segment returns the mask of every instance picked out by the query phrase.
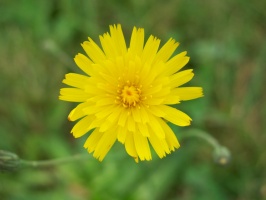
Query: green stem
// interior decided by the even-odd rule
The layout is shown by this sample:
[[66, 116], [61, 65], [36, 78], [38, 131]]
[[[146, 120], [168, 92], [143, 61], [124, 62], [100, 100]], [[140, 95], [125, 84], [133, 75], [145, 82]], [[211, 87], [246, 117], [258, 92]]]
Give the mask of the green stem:
[[214, 149], [219, 148], [220, 148], [221, 145], [219, 143], [216, 139], [209, 134], [203, 131], [198, 129], [190, 128], [189, 130], [182, 134], [181, 138], [184, 139], [182, 138], [191, 137], [195, 137], [200, 138], [204, 140], [210, 144]]
[[83, 160], [88, 158], [90, 156], [87, 154], [79, 154], [68, 157], [55, 159], [40, 161], [34, 161], [20, 160], [20, 163], [21, 167], [27, 167], [38, 168], [42, 168], [54, 166], [62, 164], [70, 163], [71, 162]]
[[224, 165], [229, 163], [231, 159], [231, 154], [229, 150], [225, 147], [220, 144], [216, 139], [206, 132], [202, 131], [202, 130], [190, 128], [187, 132], [182, 134], [181, 139], [188, 137], [195, 137], [200, 138], [207, 142], [208, 143], [214, 148], [213, 155], [214, 161], [219, 164]]
[[[86, 160], [89, 158], [89, 154], [79, 154], [68, 157], [48, 160], [40, 161], [33, 161], [23, 160], [19, 158], [16, 154], [4, 150], [0, 150], [0, 171], [10, 171], [14, 170], [18, 168], [42, 168], [56, 166], [56, 165], [70, 163], [70, 162]], [[215, 162], [216, 162], [223, 165], [227, 164], [230, 160], [231, 154], [230, 156], [230, 151], [225, 147], [219, 144], [219, 142], [213, 137], [209, 134], [201, 130], [197, 129], [189, 129], [187, 132], [182, 134], [181, 139], [183, 139], [189, 137], [195, 137], [200, 138], [209, 143], [214, 149], [213, 155], [214, 157]]]

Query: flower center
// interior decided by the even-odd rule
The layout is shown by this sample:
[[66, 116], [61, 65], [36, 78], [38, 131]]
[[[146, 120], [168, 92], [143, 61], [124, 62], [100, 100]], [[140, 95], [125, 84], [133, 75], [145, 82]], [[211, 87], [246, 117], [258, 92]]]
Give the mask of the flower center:
[[136, 105], [140, 100], [140, 91], [134, 86], [129, 86], [125, 85], [123, 89], [122, 88], [121, 98], [123, 102], [123, 104], [125, 107], [136, 106]]

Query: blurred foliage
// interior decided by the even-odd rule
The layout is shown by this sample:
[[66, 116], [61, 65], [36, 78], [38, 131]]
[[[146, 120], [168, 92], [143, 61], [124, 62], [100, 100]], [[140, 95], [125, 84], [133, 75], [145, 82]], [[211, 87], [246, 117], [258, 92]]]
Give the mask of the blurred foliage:
[[[131, 0], [127, 1], [119, 0], [100, 1], [92, 0], [45, 0], [0, 0], [0, 148], [16, 153], [22, 158], [32, 160], [50, 159], [85, 152], [82, 147], [86, 136], [80, 139], [74, 139], [69, 133], [73, 124], [67, 120], [68, 113], [73, 106], [58, 100], [59, 89], [65, 73], [78, 70], [71, 58], [83, 49], [78, 45], [89, 36], [96, 40], [98, 35], [108, 31], [108, 25], [121, 23], [128, 40], [133, 26], [145, 27], [146, 37], [151, 34], [161, 38], [163, 43], [171, 36], [181, 43], [178, 52], [188, 50], [191, 60], [187, 67], [194, 69], [196, 76], [190, 85], [203, 86], [205, 98], [181, 104], [179, 108], [187, 112], [193, 119], [193, 126], [209, 132], [232, 152], [232, 162], [225, 167], [217, 165], [213, 162], [211, 148], [200, 140], [180, 140], [182, 148], [176, 152], [161, 160], [154, 156], [153, 161], [137, 164], [126, 154], [122, 145], [116, 144], [104, 161], [100, 163], [91, 157], [86, 161], [39, 170], [24, 170], [10, 173], [6, 172], [0, 173], [0, 198], [9, 200], [76, 199], [91, 199], [95, 200], [110, 199], [146, 200], [166, 199], [199, 200], [212, 199], [216, 200], [231, 199], [247, 200], [254, 199], [266, 199], [266, 150], [264, 146], [266, 142], [266, 95], [265, 91], [266, 57], [266, 22], [266, 1], [230, 0], [203, 0], [199, 1], [179, 0], [146, 0]], [[177, 136], [182, 138], [186, 128], [174, 127]]]

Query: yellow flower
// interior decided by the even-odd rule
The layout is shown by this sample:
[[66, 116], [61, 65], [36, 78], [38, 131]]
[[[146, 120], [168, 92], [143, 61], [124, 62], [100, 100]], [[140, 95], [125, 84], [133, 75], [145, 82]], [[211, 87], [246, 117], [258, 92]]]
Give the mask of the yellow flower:
[[152, 160], [150, 149], [150, 144], [161, 159], [169, 154], [180, 146], [176, 137], [166, 121], [168, 121], [179, 126], [190, 126], [191, 118], [184, 113], [171, 106], [185, 100], [195, 99], [203, 96], [202, 87], [179, 87], [191, 80], [194, 74], [191, 69], [177, 72], [188, 63], [189, 59], [186, 55], [187, 52], [183, 52], [171, 57], [178, 45], [173, 39], [169, 39], [168, 42], [159, 49], [160, 40], [153, 36], [149, 37], [146, 43], [144, 41], [144, 29], [134, 27], [131, 37], [129, 48], [126, 44], [120, 24], [110, 26], [110, 33], [103, 34], [100, 38], [102, 49], [90, 38], [81, 45], [87, 54], [87, 56], [78, 53], [74, 59], [79, 68], [84, 71], [86, 75], [71, 73], [67, 74], [63, 82], [73, 88], [61, 88], [59, 99], [66, 101], [79, 102], [79, 105], [71, 111], [68, 118], [72, 121], [80, 119], [76, 124], [71, 131], [76, 139], [91, 131], [90, 135], [83, 146], [91, 153], [92, 151], [94, 157], [102, 161], [116, 140], [125, 145], [126, 152], [138, 162], [138, 159], [143, 160]]

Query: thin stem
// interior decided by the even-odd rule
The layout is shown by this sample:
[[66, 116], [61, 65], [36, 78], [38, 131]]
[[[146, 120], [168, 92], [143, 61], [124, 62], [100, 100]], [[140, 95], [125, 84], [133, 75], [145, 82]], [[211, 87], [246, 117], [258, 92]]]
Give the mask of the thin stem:
[[[68, 157], [48, 160], [40, 161], [33, 161], [23, 160], [19, 158], [16, 154], [4, 150], [0, 150], [0, 171], [12, 171], [18, 168], [42, 168], [54, 166], [61, 164], [72, 163], [70, 162], [86, 160], [89, 158], [89, 154], [79, 154]], [[231, 157], [230, 152], [227, 148], [219, 144], [219, 142], [213, 137], [209, 134], [201, 130], [197, 129], [189, 129], [187, 132], [182, 134], [181, 139], [183, 139], [187, 137], [197, 137], [202, 139], [210, 144], [214, 149], [213, 155], [214, 159], [214, 161], [218, 163], [223, 165], [227, 164], [230, 160]]]
[[40, 161], [34, 161], [20, 160], [21, 167], [25, 167], [42, 168], [49, 167], [72, 162], [86, 159], [89, 157], [89, 154], [78, 154], [68, 157], [55, 159]]
[[228, 164], [230, 162], [231, 158], [231, 154], [229, 150], [225, 147], [220, 144], [216, 139], [209, 134], [201, 130], [190, 128], [186, 133], [182, 134], [181, 138], [192, 137], [197, 137], [202, 139], [207, 142], [214, 148], [213, 155], [214, 161], [219, 164], [224, 165]]
[[187, 132], [183, 133], [181, 137], [182, 139], [188, 137], [197, 137], [202, 139], [207, 142], [216, 149], [217, 148], [219, 148], [221, 146], [217, 140], [209, 134], [199, 129], [190, 128]]

